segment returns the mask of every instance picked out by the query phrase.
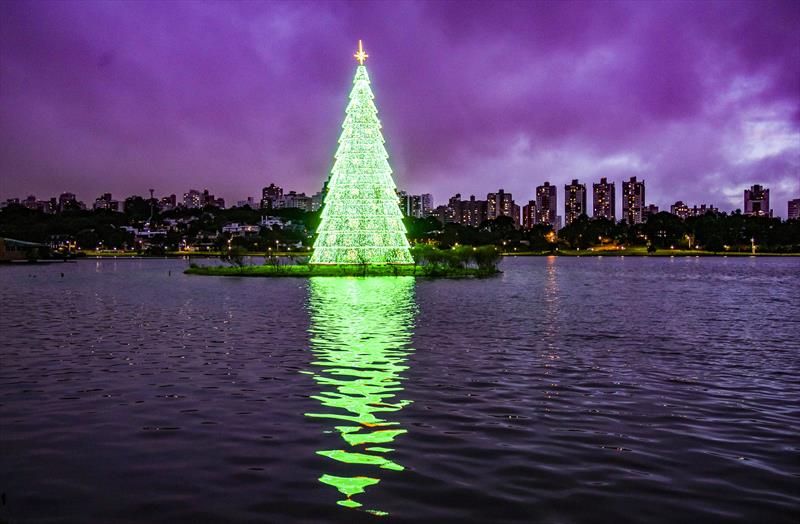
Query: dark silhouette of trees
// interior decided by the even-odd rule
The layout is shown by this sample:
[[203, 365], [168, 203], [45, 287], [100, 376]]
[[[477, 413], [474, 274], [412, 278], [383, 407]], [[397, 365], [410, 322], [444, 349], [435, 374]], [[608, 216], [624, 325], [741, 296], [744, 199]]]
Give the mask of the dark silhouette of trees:
[[[557, 247], [580, 250], [607, 245], [642, 246], [652, 245], [660, 249], [697, 247], [711, 251], [750, 251], [754, 245], [759, 252], [800, 252], [800, 220], [783, 221], [777, 218], [747, 216], [738, 211], [733, 213], [712, 213], [684, 220], [667, 212], [651, 215], [644, 224], [615, 223], [605, 219], [591, 219], [583, 214], [555, 235], [550, 225], [536, 225], [529, 229], [516, 228], [512, 219], [505, 216], [485, 221], [478, 228], [454, 223], [442, 224], [435, 218], [404, 218], [410, 242], [431, 244], [445, 249], [461, 246], [493, 245], [503, 252], [523, 251], [555, 252]], [[149, 239], [149, 244], [162, 246], [166, 252], [176, 250], [183, 242], [213, 245], [220, 251], [231, 245], [261, 252], [297, 244], [311, 245], [320, 214], [294, 209], [260, 210], [247, 207], [191, 209], [180, 208], [151, 215], [150, 201], [141, 197], [126, 198], [123, 212], [70, 209], [54, 214], [47, 214], [17, 205], [10, 205], [0, 211], [0, 236], [47, 244], [52, 238], [67, 238], [75, 241], [80, 248], [134, 248], [134, 235], [124, 227], [139, 229], [147, 227], [166, 230], [166, 234]], [[221, 234], [222, 227], [229, 223], [256, 224], [267, 214], [279, 217], [285, 221], [284, 227], [262, 228], [257, 234], [239, 235]]]

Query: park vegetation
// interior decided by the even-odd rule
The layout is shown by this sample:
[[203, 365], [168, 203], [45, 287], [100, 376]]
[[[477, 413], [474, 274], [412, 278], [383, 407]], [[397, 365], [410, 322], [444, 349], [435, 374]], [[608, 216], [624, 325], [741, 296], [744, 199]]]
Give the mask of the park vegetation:
[[407, 224], [411, 241], [431, 243], [442, 248], [463, 245], [497, 245], [505, 254], [578, 254], [590, 250], [596, 253], [618, 253], [622, 250], [627, 254], [663, 253], [675, 250], [690, 250], [707, 254], [722, 253], [751, 253], [755, 246], [756, 253], [800, 254], [800, 220], [783, 221], [778, 218], [746, 216], [737, 211], [733, 213], [711, 213], [701, 216], [684, 219], [670, 213], [662, 212], [649, 216], [645, 223], [630, 225], [624, 221], [616, 222], [605, 219], [591, 219], [583, 215], [556, 233], [549, 225], [536, 225], [529, 229], [516, 228], [509, 216], [483, 222], [478, 228], [459, 224], [442, 224], [434, 218], [410, 219]]
[[[180, 208], [162, 212], [152, 210], [148, 201], [140, 197], [132, 197], [125, 200], [123, 212], [70, 209], [56, 214], [47, 214], [12, 204], [0, 211], [0, 236], [52, 245], [69, 242], [77, 252], [118, 250], [143, 255], [185, 254], [189, 249], [198, 254], [224, 254], [235, 247], [252, 254], [310, 250], [320, 214], [294, 209], [261, 210], [248, 207], [189, 209]], [[495, 246], [505, 254], [576, 254], [591, 250], [602, 254], [624, 249], [625, 254], [659, 254], [665, 251], [691, 250], [707, 253], [755, 253], [800, 253], [800, 221], [747, 216], [737, 211], [733, 213], [714, 213], [683, 219], [666, 212], [651, 215], [644, 224], [630, 224], [582, 216], [555, 234], [549, 225], [537, 225], [530, 229], [517, 228], [508, 216], [489, 220], [475, 227], [451, 223], [442, 225], [435, 217], [404, 219], [410, 243], [428, 245], [446, 250], [463, 246]], [[222, 227], [228, 223], [257, 224], [266, 215], [279, 217], [288, 224], [283, 227], [262, 227], [257, 233], [245, 235], [222, 233]], [[163, 229], [164, 235], [143, 240], [126, 230], [125, 226], [137, 229]], [[431, 265], [435, 267], [443, 264], [435, 260]]]

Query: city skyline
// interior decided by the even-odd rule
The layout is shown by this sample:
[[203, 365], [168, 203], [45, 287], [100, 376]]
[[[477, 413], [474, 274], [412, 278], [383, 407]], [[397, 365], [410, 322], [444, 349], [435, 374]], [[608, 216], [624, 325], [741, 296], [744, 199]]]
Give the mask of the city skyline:
[[[588, 184], [605, 177], [618, 184], [632, 176], [647, 180], [649, 200], [665, 210], [678, 199], [712, 203], [725, 212], [739, 208], [743, 190], [757, 183], [771, 188], [771, 201], [786, 202], [800, 195], [800, 53], [794, 37], [800, 22], [800, 7], [792, 2], [661, 4], [616, 3], [588, 4], [560, 3], [475, 5], [405, 3], [394, 6], [361, 3], [181, 4], [5, 2], [0, 13], [8, 23], [0, 38], [0, 148], [1, 199], [44, 193], [54, 186], [90, 198], [97, 188], [117, 194], [141, 193], [154, 186], [163, 194], [182, 193], [187, 187], [210, 187], [229, 202], [255, 195], [265, 179], [313, 195], [328, 175], [344, 109], [340, 94], [350, 81], [354, 65], [348, 52], [361, 37], [370, 58], [397, 185], [413, 193], [480, 195], [499, 186], [526, 202], [542, 179], [560, 187], [576, 179]], [[773, 205], [777, 217], [786, 218], [786, 205]], [[410, 35], [397, 20], [415, 28]]]
[[[645, 181], [634, 177], [622, 182], [621, 199], [621, 214], [615, 212], [616, 184], [604, 177], [591, 184], [591, 192], [587, 191], [587, 184], [575, 179], [565, 186], [562, 199], [558, 198], [558, 188], [547, 181], [536, 187], [535, 198], [518, 204], [513, 195], [502, 188], [486, 194], [486, 200], [456, 193], [437, 206], [431, 193], [415, 194], [396, 187], [397, 203], [403, 215], [419, 218], [434, 217], [444, 223], [454, 222], [477, 227], [484, 221], [506, 216], [511, 218], [516, 226], [527, 229], [537, 224], [549, 224], [557, 231], [584, 215], [591, 220], [602, 218], [634, 224], [645, 223], [650, 215], [667, 212], [683, 219], [712, 212], [728, 213], [712, 203], [677, 200], [668, 206], [661, 207], [645, 199]], [[273, 182], [261, 189], [261, 197], [248, 196], [226, 206], [225, 198], [218, 198], [206, 188], [202, 191], [192, 188], [180, 196], [174, 193], [158, 197], [151, 187], [149, 200], [136, 193], [116, 200], [110, 192], [101, 193], [93, 202], [86, 203], [73, 192], [66, 192], [44, 199], [31, 195], [0, 200], [0, 209], [13, 204], [49, 213], [60, 212], [66, 209], [84, 209], [122, 211], [126, 200], [138, 198], [154, 202], [158, 211], [167, 211], [181, 207], [188, 209], [210, 206], [223, 209], [248, 206], [253, 209], [265, 210], [295, 208], [310, 212], [319, 211], [323, 207], [324, 188], [311, 196], [295, 190], [285, 190]], [[747, 215], [773, 217], [785, 220], [798, 218], [799, 198], [786, 201], [787, 218], [780, 217], [774, 201], [770, 201], [770, 189], [759, 184], [754, 184], [743, 191], [742, 205], [734, 211]]]

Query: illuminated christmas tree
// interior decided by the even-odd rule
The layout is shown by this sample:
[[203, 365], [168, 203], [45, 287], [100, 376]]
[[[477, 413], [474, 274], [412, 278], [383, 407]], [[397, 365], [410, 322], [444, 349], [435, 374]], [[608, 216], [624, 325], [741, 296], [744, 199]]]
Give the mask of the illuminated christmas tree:
[[367, 71], [363, 64], [367, 56], [359, 40], [359, 51], [354, 55], [359, 62], [354, 79], [331, 176], [328, 183], [313, 253], [310, 264], [410, 264], [412, 260], [388, 158]]

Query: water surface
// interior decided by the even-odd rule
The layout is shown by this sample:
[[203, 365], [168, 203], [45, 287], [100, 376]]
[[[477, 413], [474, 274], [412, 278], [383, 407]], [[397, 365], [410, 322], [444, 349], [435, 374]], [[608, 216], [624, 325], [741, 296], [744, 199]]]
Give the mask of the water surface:
[[608, 258], [506, 258], [501, 276], [487, 280], [339, 279], [241, 279], [184, 276], [182, 260], [86, 260], [70, 264], [0, 267], [2, 349], [0, 355], [0, 490], [7, 496], [0, 517], [15, 522], [246, 522], [396, 521], [495, 522], [704, 521], [797, 522], [800, 514], [800, 408], [800, 258]]

